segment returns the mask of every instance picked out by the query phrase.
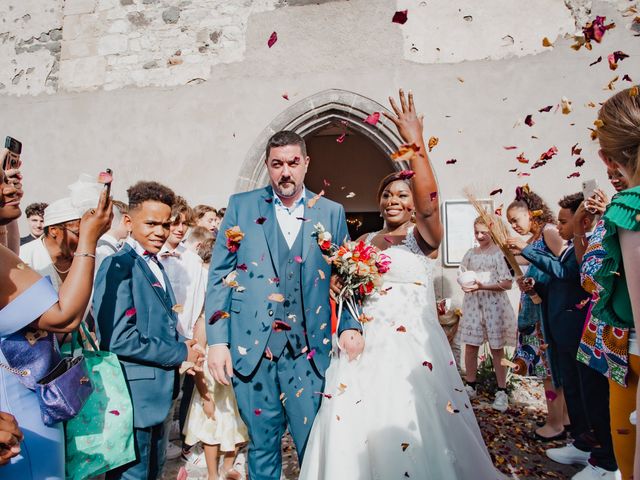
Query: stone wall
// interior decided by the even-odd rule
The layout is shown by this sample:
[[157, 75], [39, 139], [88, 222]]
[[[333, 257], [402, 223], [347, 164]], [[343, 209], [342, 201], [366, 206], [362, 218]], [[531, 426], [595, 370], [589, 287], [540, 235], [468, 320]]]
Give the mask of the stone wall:
[[[419, 111], [424, 112], [426, 135], [441, 139], [431, 155], [443, 199], [461, 198], [463, 187], [471, 185], [483, 196], [500, 187], [504, 193], [493, 196], [496, 206], [511, 201], [515, 186], [527, 182], [553, 205], [561, 195], [579, 190], [583, 179], [596, 178], [602, 186], [609, 186], [590, 133], [598, 103], [632, 83], [622, 79], [627, 73], [635, 83], [640, 79], [640, 23], [634, 23], [638, 1], [536, 0], [396, 0], [306, 1], [250, 0], [0, 0], [0, 135], [10, 134], [24, 142], [25, 201], [52, 201], [64, 195], [65, 187], [81, 172], [96, 172], [110, 166], [116, 173], [113, 191], [116, 198], [124, 198], [126, 187], [143, 178], [167, 183], [191, 202], [225, 205], [243, 171], [255, 170], [260, 160], [251, 155], [252, 145], [272, 127], [275, 120], [311, 106], [318, 92], [339, 88], [382, 104], [401, 87], [414, 90]], [[592, 50], [572, 50], [573, 34], [597, 14], [617, 23]], [[531, 171], [530, 166], [552, 145], [560, 151], [547, 166]], [[619, 49], [629, 55], [614, 72], [609, 68], [606, 56]], [[440, 283], [444, 293], [451, 293], [454, 273], [445, 270]], [[586, 165], [577, 169], [570, 147], [578, 142]], [[395, 11], [408, 9], [408, 21], [403, 25], [390, 22]], [[572, 101], [572, 112], [566, 115], [558, 108], [562, 96]], [[521, 152], [532, 161], [530, 165], [518, 164], [516, 157]], [[275, 30], [279, 39], [270, 49], [266, 42]], [[531, 113], [535, 123], [528, 127], [523, 120]], [[545, 36], [554, 46], [542, 47]], [[578, 170], [580, 178], [566, 178]]]

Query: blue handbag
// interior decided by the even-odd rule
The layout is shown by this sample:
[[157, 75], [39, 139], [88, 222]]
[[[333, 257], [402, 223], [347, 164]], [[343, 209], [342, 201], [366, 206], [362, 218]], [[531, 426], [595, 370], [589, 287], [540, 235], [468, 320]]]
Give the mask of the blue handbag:
[[52, 425], [58, 422], [68, 420], [77, 415], [93, 390], [83, 356], [62, 358], [58, 352], [54, 334], [43, 330], [38, 330], [31, 327], [26, 327], [2, 339], [0, 348], [9, 365], [0, 364], [4, 368], [18, 376], [19, 381], [26, 387], [35, 392], [39, 402], [42, 420], [47, 425]]

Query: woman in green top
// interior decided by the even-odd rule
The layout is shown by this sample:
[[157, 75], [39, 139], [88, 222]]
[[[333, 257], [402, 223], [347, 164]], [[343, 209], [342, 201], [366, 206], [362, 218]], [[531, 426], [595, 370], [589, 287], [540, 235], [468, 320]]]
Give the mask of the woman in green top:
[[629, 422], [629, 415], [638, 408], [637, 388], [640, 371], [640, 351], [635, 335], [640, 326], [640, 104], [639, 87], [635, 86], [618, 93], [605, 102], [599, 112], [597, 133], [600, 145], [600, 156], [608, 168], [617, 168], [629, 182], [629, 188], [614, 196], [603, 217], [606, 232], [602, 242], [607, 253], [594, 279], [601, 287], [600, 298], [593, 308], [593, 315], [609, 326], [632, 328], [629, 343], [629, 372], [627, 389], [610, 380], [610, 402], [611, 424], [615, 454], [623, 479], [640, 478], [640, 445], [636, 444], [636, 427]]

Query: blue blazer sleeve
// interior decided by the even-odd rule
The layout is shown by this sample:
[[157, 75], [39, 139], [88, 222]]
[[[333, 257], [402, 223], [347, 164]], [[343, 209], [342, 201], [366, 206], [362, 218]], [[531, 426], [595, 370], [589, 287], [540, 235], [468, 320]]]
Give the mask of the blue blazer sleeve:
[[[132, 286], [132, 263], [127, 269], [124, 261], [119, 265], [114, 264], [122, 257], [111, 256], [104, 260], [96, 276], [93, 306], [96, 314], [99, 330], [101, 347], [118, 355], [119, 359], [163, 367], [172, 367], [179, 366], [187, 357], [187, 348], [185, 344], [176, 340], [168, 341], [154, 336], [150, 337], [137, 330], [137, 313], [135, 309]], [[157, 321], [164, 321], [160, 317]]]
[[205, 313], [207, 341], [209, 345], [229, 343], [229, 318], [219, 318], [215, 320], [212, 318], [216, 312], [224, 312], [229, 313], [231, 300], [232, 290], [223, 284], [223, 279], [237, 267], [237, 255], [227, 249], [225, 233], [227, 229], [237, 225], [237, 214], [236, 197], [232, 196], [230, 200], [213, 249], [211, 264], [209, 270], [205, 303]]
[[[339, 205], [338, 220], [336, 228], [336, 233], [333, 237], [336, 244], [341, 245], [346, 240], [350, 240], [350, 238], [346, 222], [346, 215], [343, 207]], [[362, 327], [359, 321], [352, 316], [348, 310], [344, 308], [341, 316], [338, 334], [339, 337], [345, 330], [355, 330], [362, 331]]]
[[545, 252], [538, 250], [531, 246], [527, 246], [522, 252], [522, 256], [539, 269], [551, 276], [564, 281], [580, 281], [579, 270], [577, 263], [570, 260], [564, 263], [560, 261], [558, 257], [549, 252]]

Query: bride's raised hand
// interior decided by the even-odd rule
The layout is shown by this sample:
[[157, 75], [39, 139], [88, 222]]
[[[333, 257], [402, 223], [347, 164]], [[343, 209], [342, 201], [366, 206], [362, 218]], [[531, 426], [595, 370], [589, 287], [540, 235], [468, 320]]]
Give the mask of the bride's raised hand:
[[414, 143], [420, 145], [423, 141], [423, 125], [424, 115], [418, 115], [415, 107], [413, 95], [411, 91], [408, 94], [408, 98], [406, 97], [403, 89], [399, 89], [399, 93], [400, 109], [393, 97], [389, 97], [389, 101], [394, 113], [393, 115], [386, 112], [382, 113], [395, 124], [401, 137], [405, 143], [410, 144]]

